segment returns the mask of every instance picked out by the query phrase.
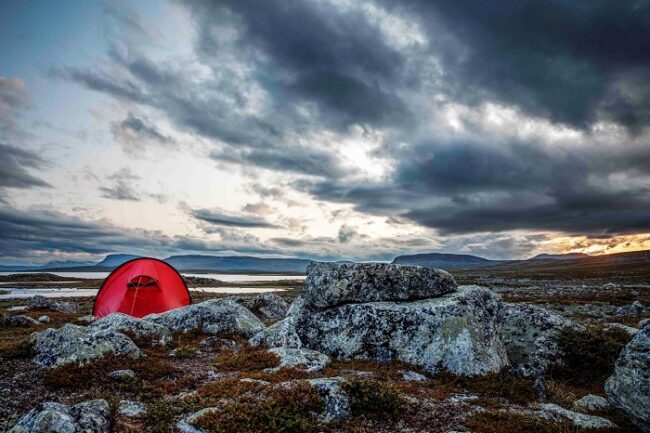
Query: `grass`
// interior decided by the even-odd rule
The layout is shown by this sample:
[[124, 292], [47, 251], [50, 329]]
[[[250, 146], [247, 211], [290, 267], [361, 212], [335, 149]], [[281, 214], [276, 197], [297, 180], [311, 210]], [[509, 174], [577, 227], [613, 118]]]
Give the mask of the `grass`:
[[286, 433], [315, 432], [319, 431], [320, 424], [315, 415], [324, 409], [323, 402], [316, 390], [306, 383], [299, 383], [294, 386], [272, 389], [259, 398], [247, 397], [237, 402], [229, 402], [220, 407], [218, 411], [209, 412], [200, 417], [194, 422], [195, 426], [212, 433]]
[[25, 359], [30, 357], [33, 355], [31, 342], [29, 338], [23, 337], [24, 338], [8, 339], [0, 339], [0, 360], [4, 361], [12, 359]]
[[245, 344], [242, 349], [237, 351], [225, 350], [218, 355], [214, 361], [215, 366], [221, 371], [242, 371], [246, 372], [263, 370], [269, 368], [277, 367], [280, 363], [280, 358], [275, 354], [263, 348], [258, 348]]

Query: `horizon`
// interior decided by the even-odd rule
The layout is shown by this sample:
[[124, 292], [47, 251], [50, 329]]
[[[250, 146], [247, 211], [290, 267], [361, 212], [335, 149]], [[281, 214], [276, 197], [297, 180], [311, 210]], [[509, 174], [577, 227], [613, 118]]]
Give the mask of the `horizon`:
[[[174, 257], [192, 256], [207, 257], [242, 258], [269, 259], [305, 260], [318, 261], [329, 261], [333, 262], [348, 261], [350, 259], [342, 258], [338, 258], [330, 260], [321, 260], [298, 256], [259, 256], [244, 254], [225, 255], [203, 254], [178, 254], [166, 256], [144, 256], [128, 253], [109, 253], [96, 259], [82, 261], [68, 260], [53, 260], [48, 262], [36, 263], [10, 263], [0, 262], [0, 267], [4, 266], [9, 267], [25, 267], [32, 266], [37, 267], [54, 263], [64, 263], [69, 262], [98, 264], [109, 257], [120, 256], [132, 256], [140, 258], [153, 258], [163, 260]], [[560, 254], [540, 253], [533, 256], [508, 259], [496, 259], [488, 257], [470, 254], [446, 253], [432, 252], [397, 255], [387, 260], [352, 261], [355, 263], [363, 263], [382, 262], [389, 263], [398, 257], [402, 256], [423, 255], [430, 255], [435, 254], [451, 256], [468, 256], [475, 257], [492, 261], [524, 261], [534, 259], [540, 256], [555, 256], [584, 255], [588, 257], [596, 257], [614, 254], [623, 254], [621, 253], [599, 253], [595, 254], [579, 253], [566, 253]], [[623, 253], [635, 253], [649, 251], [649, 250], [635, 250], [631, 251], [626, 251]]]
[[488, 10], [477, 0], [465, 2], [302, 0], [293, 3], [220, 0], [116, 2], [32, 2], [4, 1], [0, 18], [0, 156], [0, 264], [42, 264], [53, 261], [94, 261], [115, 251], [162, 258], [177, 255], [292, 257], [314, 260], [388, 261], [399, 255], [434, 253], [472, 255], [497, 260], [526, 259], [542, 254], [583, 253], [593, 255], [650, 250], [650, 28], [642, 18], [650, 13], [649, 2], [580, 4], [566, 0], [545, 4], [524, 0], [515, 8], [505, 1], [492, 2]]

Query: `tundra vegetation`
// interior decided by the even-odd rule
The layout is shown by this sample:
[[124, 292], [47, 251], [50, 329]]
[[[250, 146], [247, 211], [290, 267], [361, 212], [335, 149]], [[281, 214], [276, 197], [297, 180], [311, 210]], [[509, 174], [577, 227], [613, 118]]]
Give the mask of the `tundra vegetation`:
[[[605, 279], [593, 273], [583, 279], [568, 275], [546, 275], [533, 281], [526, 275], [455, 272], [455, 278], [465, 286], [451, 286], [446, 274], [439, 276], [445, 287], [409, 286], [408, 280], [424, 278], [421, 274], [396, 273], [394, 269], [350, 269], [339, 266], [334, 268], [313, 269], [302, 299], [301, 290], [283, 292], [282, 298], [224, 300], [217, 311], [249, 305], [259, 320], [253, 324], [247, 314], [224, 329], [211, 327], [207, 317], [194, 329], [174, 330], [174, 320], [189, 322], [178, 315], [154, 322], [168, 325], [171, 339], [161, 338], [157, 327], [118, 331], [132, 340], [144, 356], [92, 355], [82, 363], [70, 362], [49, 368], [35, 364], [35, 335], [49, 328], [59, 330], [65, 325], [83, 326], [91, 332], [104, 332], [86, 318], [92, 307], [90, 299], [73, 299], [77, 312], [62, 312], [46, 309], [9, 310], [24, 301], [3, 302], [0, 329], [0, 431], [33, 431], [35, 411], [44, 409], [77, 422], [89, 416], [108, 421], [93, 423], [92, 432], [312, 432], [469, 431], [477, 433], [560, 432], [644, 432], [643, 396], [620, 396], [626, 386], [605, 385], [608, 379], [626, 374], [619, 359], [625, 348], [631, 357], [648, 326], [639, 327], [639, 321], [649, 318], [650, 288], [632, 274]], [[522, 339], [533, 338], [525, 348], [508, 340], [500, 311], [512, 303], [535, 304], [535, 325], [544, 331], [522, 334]], [[281, 320], [271, 319], [262, 311], [282, 311], [297, 297], [301, 297]], [[336, 280], [350, 274], [362, 277], [341, 292]], [[126, 401], [141, 404], [144, 410], [136, 416], [124, 409]], [[411, 320], [422, 314], [438, 316], [414, 325]], [[369, 330], [356, 334], [357, 314]], [[193, 300], [198, 303], [220, 296], [202, 293]], [[605, 406], [577, 404], [581, 401], [605, 401]], [[418, 344], [442, 346], [444, 351], [424, 349]], [[337, 339], [337, 334], [360, 338], [354, 342]], [[323, 352], [318, 361], [308, 355], [315, 349]], [[554, 362], [531, 363], [532, 355]], [[338, 323], [338, 333], [322, 330], [333, 324]], [[476, 357], [464, 363], [468, 348]], [[319, 286], [329, 287], [325, 296], [320, 297]], [[485, 289], [467, 287], [467, 283], [482, 285]], [[50, 401], [62, 405], [54, 407], [42, 406]], [[474, 326], [472, 334], [460, 328]], [[479, 343], [478, 338], [491, 340], [490, 344]], [[385, 292], [390, 301], [373, 291]], [[251, 335], [264, 328], [263, 336]], [[570, 326], [556, 318], [569, 319]]]

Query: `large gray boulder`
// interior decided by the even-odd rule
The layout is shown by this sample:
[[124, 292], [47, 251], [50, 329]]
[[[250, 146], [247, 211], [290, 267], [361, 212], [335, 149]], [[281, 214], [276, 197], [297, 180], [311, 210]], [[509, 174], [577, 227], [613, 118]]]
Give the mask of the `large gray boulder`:
[[623, 412], [644, 432], [650, 432], [650, 323], [646, 323], [622, 351], [615, 365], [614, 374], [605, 382], [605, 390], [610, 404]]
[[240, 334], [247, 337], [251, 337], [264, 329], [263, 323], [249, 310], [231, 299], [213, 299], [200, 303], [174, 309], [164, 313], [148, 315], [143, 319], [166, 327], [172, 331], [185, 332], [196, 330], [209, 334], [232, 333]]
[[78, 312], [78, 305], [72, 302], [61, 301], [45, 297], [40, 295], [36, 295], [29, 300], [27, 308], [29, 310], [47, 310], [60, 312], [65, 313], [73, 313]]
[[91, 323], [88, 327], [94, 331], [107, 331], [123, 333], [132, 337], [139, 341], [145, 342], [151, 346], [168, 345], [172, 340], [172, 336], [170, 331], [167, 327], [154, 323], [154, 322], [133, 317], [120, 313], [115, 313], [103, 317]]
[[130, 338], [118, 332], [100, 330], [96, 331], [85, 327], [69, 324], [57, 329], [51, 328], [36, 334], [32, 339], [34, 355], [33, 362], [41, 366], [51, 368], [73, 363], [85, 363], [93, 359], [109, 355], [123, 356], [133, 358], [145, 356]]
[[38, 405], [19, 420], [8, 433], [108, 433], [110, 429], [110, 414], [109, 405], [106, 400], [93, 400], [84, 402], [71, 407], [60, 403], [49, 402]]
[[284, 318], [290, 305], [281, 297], [274, 293], [261, 293], [255, 296], [241, 296], [232, 298], [238, 302], [259, 315], [263, 320], [279, 320]]
[[302, 343], [302, 347], [312, 349], [340, 359], [371, 359], [383, 361], [399, 360], [422, 367], [431, 372], [446, 370], [462, 375], [472, 375], [498, 371], [508, 364], [505, 348], [498, 335], [498, 314], [502, 304], [499, 296], [489, 290], [475, 286], [461, 286], [457, 291], [437, 298], [408, 302], [374, 302], [346, 304], [324, 310], [305, 307], [297, 310], [294, 324], [295, 332]]
[[457, 286], [453, 276], [445, 271], [414, 266], [407, 266], [378, 263], [366, 264], [353, 264], [319, 263], [315, 262], [308, 265], [303, 294], [306, 305], [313, 308], [323, 309], [351, 303], [363, 303], [379, 301], [408, 301], [432, 298], [456, 291]]
[[499, 335], [505, 345], [509, 361], [520, 375], [526, 377], [537, 377], [543, 375], [549, 367], [561, 362], [562, 355], [556, 341], [557, 334], [566, 328], [585, 331], [583, 327], [560, 315], [530, 304], [514, 304], [504, 303], [499, 315]]

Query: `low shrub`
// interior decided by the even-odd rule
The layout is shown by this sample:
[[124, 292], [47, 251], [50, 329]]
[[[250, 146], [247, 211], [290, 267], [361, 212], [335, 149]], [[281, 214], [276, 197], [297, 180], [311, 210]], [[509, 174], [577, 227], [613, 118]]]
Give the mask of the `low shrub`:
[[520, 378], [512, 374], [506, 372], [492, 373], [468, 377], [458, 376], [448, 372], [442, 372], [437, 374], [429, 383], [428, 385], [435, 388], [440, 387], [450, 392], [450, 390], [461, 391], [480, 394], [485, 397], [500, 398], [504, 398], [511, 402], [522, 404], [535, 401], [537, 397], [531, 380]]
[[209, 412], [200, 417], [194, 422], [195, 426], [211, 433], [236, 433], [240, 432], [257, 433], [296, 433], [320, 431], [320, 423], [315, 415], [323, 409], [323, 403], [317, 391], [306, 383], [299, 383], [294, 386], [273, 389], [259, 398], [248, 397], [236, 402], [225, 403], [218, 411]]
[[[470, 417], [463, 425], [474, 433], [580, 433], [587, 431], [580, 429], [568, 422], [562, 423], [556, 423], [539, 419], [540, 418], [509, 413], [481, 412], [477, 412]], [[607, 433], [604, 431], [598, 430], [599, 433]]]
[[198, 394], [201, 398], [216, 401], [223, 399], [233, 399], [249, 393], [256, 393], [264, 389], [267, 386], [259, 382], [247, 381], [243, 381], [236, 379], [229, 379], [207, 383], [198, 389]]
[[350, 407], [353, 415], [394, 416], [402, 409], [405, 404], [405, 400], [401, 394], [393, 385], [372, 379], [364, 378], [351, 378], [343, 384], [343, 389], [349, 395]]
[[214, 359], [214, 365], [222, 371], [256, 371], [275, 367], [280, 364], [280, 358], [275, 354], [263, 348], [259, 348], [248, 346], [244, 346], [241, 350], [237, 351], [224, 350]]
[[590, 328], [583, 332], [578, 331], [567, 328], [560, 332], [557, 337], [558, 346], [563, 353], [564, 366], [551, 370], [551, 376], [556, 379], [574, 382], [579, 384], [600, 383], [612, 374], [614, 370], [614, 365], [622, 349], [631, 338], [624, 331], [615, 329], [605, 332], [596, 328]]
[[170, 433], [172, 425], [181, 412], [178, 407], [162, 399], [157, 399], [146, 405], [147, 412], [145, 418], [145, 423], [148, 432], [157, 433]]

